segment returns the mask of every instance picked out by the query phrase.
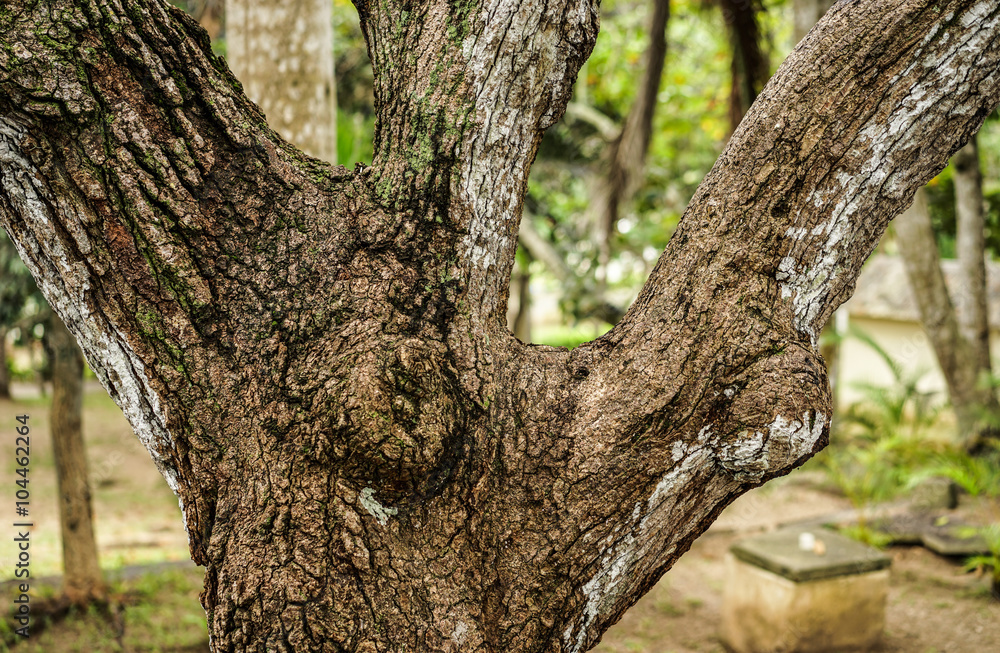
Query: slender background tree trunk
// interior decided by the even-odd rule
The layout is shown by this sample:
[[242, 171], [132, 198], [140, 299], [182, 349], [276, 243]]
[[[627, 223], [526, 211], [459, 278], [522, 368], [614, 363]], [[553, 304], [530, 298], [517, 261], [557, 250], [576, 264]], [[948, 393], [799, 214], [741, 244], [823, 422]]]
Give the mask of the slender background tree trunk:
[[793, 0], [794, 36], [796, 42], [800, 41], [817, 22], [826, 13], [836, 0]]
[[921, 321], [931, 343], [948, 388], [951, 403], [956, 415], [958, 434], [967, 447], [974, 449], [979, 445], [980, 413], [985, 408], [997, 403], [990, 390], [979, 383], [984, 370], [989, 371], [989, 360], [981, 357], [978, 346], [964, 335], [941, 269], [938, 248], [928, 210], [925, 192], [921, 189], [917, 193], [913, 205], [893, 223], [899, 249], [921, 317]]
[[52, 372], [53, 389], [50, 418], [58, 493], [59, 516], [64, 568], [63, 592], [71, 602], [82, 604], [105, 598], [106, 590], [99, 564], [98, 553], [93, 525], [92, 505], [82, 428], [83, 356], [75, 340], [59, 317], [53, 314], [46, 325], [44, 340]]
[[591, 203], [594, 222], [597, 226], [598, 254], [598, 296], [595, 305], [603, 305], [607, 266], [610, 260], [611, 242], [621, 213], [642, 181], [646, 158], [652, 137], [654, 120], [667, 50], [666, 34], [670, 13], [669, 0], [651, 0], [648, 27], [650, 41], [643, 56], [644, 67], [632, 105], [617, 137], [608, 146], [606, 174], [599, 178]]
[[0, 326], [0, 399], [10, 399], [10, 377], [7, 356], [6, 342], [8, 331], [6, 327]]
[[307, 153], [328, 162], [336, 163], [337, 154], [336, 119], [336, 88], [334, 74], [332, 0], [226, 0], [227, 61], [248, 95], [264, 112], [272, 128]]
[[763, 10], [759, 0], [718, 0], [730, 39], [732, 55], [731, 59], [730, 122], [730, 133], [734, 132], [767, 81], [770, 75], [770, 66], [764, 47], [764, 38], [760, 28], [759, 15]]
[[970, 343], [981, 374], [989, 374], [991, 369], [986, 278], [985, 211], [979, 156], [976, 137], [953, 156], [957, 230], [956, 239], [956, 253], [960, 268], [959, 295], [957, 299], [958, 318], [961, 332]]

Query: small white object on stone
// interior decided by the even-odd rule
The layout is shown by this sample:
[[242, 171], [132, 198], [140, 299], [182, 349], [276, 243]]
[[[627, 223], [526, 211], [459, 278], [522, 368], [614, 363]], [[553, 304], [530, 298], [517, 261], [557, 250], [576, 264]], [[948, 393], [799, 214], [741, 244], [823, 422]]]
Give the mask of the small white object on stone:
[[813, 551], [815, 547], [816, 541], [815, 536], [810, 532], [803, 532], [799, 534], [798, 541], [799, 549], [803, 551]]

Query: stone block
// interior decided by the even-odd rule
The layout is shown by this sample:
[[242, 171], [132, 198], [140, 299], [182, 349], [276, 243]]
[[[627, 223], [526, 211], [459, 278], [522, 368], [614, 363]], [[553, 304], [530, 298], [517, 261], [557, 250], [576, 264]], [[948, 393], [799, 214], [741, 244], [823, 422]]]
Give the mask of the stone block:
[[[869, 651], [879, 642], [884, 626], [890, 559], [876, 550], [828, 531], [810, 531], [800, 528], [788, 528], [741, 541], [733, 546], [727, 558], [728, 576], [723, 598], [722, 639], [728, 649], [737, 653], [841, 653]], [[808, 544], [805, 551], [799, 544]]]
[[914, 509], [927, 511], [943, 509], [948, 510], [956, 508], [958, 504], [956, 484], [950, 479], [942, 477], [931, 477], [922, 480], [913, 487], [909, 493], [910, 503]]

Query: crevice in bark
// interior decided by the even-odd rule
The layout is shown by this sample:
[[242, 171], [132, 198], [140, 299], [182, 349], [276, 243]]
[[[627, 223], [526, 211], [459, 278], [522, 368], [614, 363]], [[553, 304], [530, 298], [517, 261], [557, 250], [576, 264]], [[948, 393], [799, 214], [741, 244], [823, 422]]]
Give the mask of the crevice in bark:
[[[119, 5], [94, 0], [74, 5], [77, 39], [60, 50], [24, 25], [51, 26], [53, 18], [33, 5], [0, 16], [0, 29], [33, 56], [18, 64], [16, 48], [0, 50], [0, 220], [182, 500], [194, 558], [207, 566], [204, 600], [215, 651], [263, 650], [584, 650], [678, 558], [726, 504], [745, 490], [791, 469], [824, 445], [828, 433], [829, 391], [813, 337], [849, 293], [862, 262], [891, 218], [1000, 101], [997, 79], [999, 10], [991, 3], [945, 1], [955, 21], [917, 3], [838, 3], [767, 85], [693, 200], [650, 281], [615, 330], [572, 351], [519, 344], [503, 323], [525, 180], [541, 131], [563, 112], [574, 77], [596, 34], [596, 5], [499, 1], [488, 9], [434, 2], [405, 14], [393, 3], [359, 7], [375, 70], [380, 134], [373, 166], [350, 172], [307, 158], [273, 135], [201, 38], [188, 39], [194, 24], [152, 0]], [[59, 104], [24, 102], [33, 93]]]

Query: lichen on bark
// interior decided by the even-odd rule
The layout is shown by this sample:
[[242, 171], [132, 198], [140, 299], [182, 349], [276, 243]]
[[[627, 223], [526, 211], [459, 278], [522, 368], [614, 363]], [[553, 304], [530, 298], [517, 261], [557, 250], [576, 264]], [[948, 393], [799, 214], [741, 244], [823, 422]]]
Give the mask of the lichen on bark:
[[[890, 220], [999, 102], [997, 6], [967, 1], [839, 3], [784, 63], [699, 189], [655, 271], [623, 321], [604, 337], [573, 350], [521, 344], [502, 324], [527, 172], [542, 132], [563, 113], [576, 73], [597, 35], [597, 5], [582, 1], [407, 4], [356, 2], [375, 68], [378, 123], [374, 163], [350, 171], [304, 156], [272, 132], [192, 20], [157, 0], [42, 0], [4, 7], [0, 56], [0, 220], [183, 502], [193, 558], [207, 569], [204, 595], [214, 651], [584, 650], [654, 583], [735, 496], [798, 465], [826, 442], [830, 389], [811, 335], [850, 293], [860, 265]], [[929, 84], [942, 61], [960, 75]]]

